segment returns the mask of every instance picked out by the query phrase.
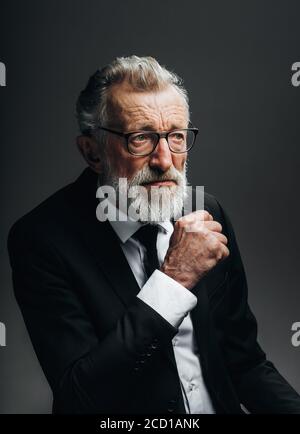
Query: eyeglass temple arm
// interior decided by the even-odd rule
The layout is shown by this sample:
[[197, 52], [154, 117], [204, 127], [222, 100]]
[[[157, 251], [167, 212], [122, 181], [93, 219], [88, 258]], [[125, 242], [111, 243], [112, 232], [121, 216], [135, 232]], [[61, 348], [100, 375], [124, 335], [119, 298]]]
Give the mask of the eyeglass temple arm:
[[124, 137], [125, 135], [124, 133], [109, 129], [105, 127], [98, 127], [98, 129], [99, 129], [110, 132], [117, 135], [121, 137]]

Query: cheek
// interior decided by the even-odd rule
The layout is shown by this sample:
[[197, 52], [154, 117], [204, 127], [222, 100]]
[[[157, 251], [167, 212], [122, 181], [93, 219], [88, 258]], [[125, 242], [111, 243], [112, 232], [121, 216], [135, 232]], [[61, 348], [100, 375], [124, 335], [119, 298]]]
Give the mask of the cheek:
[[147, 158], [135, 157], [131, 155], [129, 157], [128, 156], [124, 162], [125, 167], [126, 165], [126, 171], [128, 179], [130, 179], [134, 176], [135, 176], [137, 172], [141, 170], [147, 163]]
[[108, 153], [112, 167], [117, 175], [117, 176], [121, 177], [125, 177], [131, 179], [135, 174], [139, 170], [144, 166], [146, 158], [135, 157], [130, 154], [122, 147], [115, 146], [115, 147], [110, 149]]
[[184, 165], [186, 161], [186, 155], [182, 154], [183, 155], [177, 154], [173, 154], [172, 157], [173, 164], [176, 169], [180, 171], [183, 171]]

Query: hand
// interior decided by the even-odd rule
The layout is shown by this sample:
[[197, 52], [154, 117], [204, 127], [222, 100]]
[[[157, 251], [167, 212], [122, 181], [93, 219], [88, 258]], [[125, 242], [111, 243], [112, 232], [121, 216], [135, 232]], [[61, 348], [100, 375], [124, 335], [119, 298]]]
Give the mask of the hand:
[[227, 247], [227, 237], [222, 233], [222, 228], [221, 224], [213, 220], [213, 217], [206, 210], [200, 210], [184, 216], [177, 220], [174, 226], [174, 231], [170, 239], [169, 247], [164, 261], [160, 270], [187, 288], [191, 290], [202, 277], [220, 261], [229, 255], [229, 251]]

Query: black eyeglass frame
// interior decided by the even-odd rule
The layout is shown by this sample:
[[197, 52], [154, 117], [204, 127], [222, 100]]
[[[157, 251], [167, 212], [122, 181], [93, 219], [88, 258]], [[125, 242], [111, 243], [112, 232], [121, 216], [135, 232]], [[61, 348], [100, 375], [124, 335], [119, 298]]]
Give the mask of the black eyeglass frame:
[[[102, 126], [97, 127], [97, 128], [117, 135], [121, 137], [126, 139], [126, 144], [128, 152], [132, 155], [137, 156], [147, 156], [153, 153], [157, 146], [161, 138], [166, 138], [170, 151], [177, 154], [183, 154], [189, 152], [192, 148], [194, 146], [199, 129], [194, 127], [188, 128], [179, 128], [172, 130], [168, 132], [161, 132], [161, 133], [153, 131], [146, 130], [134, 131], [125, 133], [107, 128]], [[152, 151], [146, 154], [139, 154], [131, 152], [129, 148], [129, 137], [133, 134], [138, 134], [138, 133], [142, 134], [143, 133], [149, 133], [157, 135], [157, 140], [156, 144], [153, 148]], [[169, 134], [173, 133], [176, 131], [192, 131], [194, 134], [194, 139], [192, 145], [184, 151], [173, 151], [170, 147], [168, 139]]]

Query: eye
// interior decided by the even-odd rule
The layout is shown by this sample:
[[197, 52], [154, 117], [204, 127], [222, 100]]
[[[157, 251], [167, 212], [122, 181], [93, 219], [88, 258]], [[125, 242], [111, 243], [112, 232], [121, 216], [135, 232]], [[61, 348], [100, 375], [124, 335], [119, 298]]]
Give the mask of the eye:
[[151, 135], [147, 133], [135, 133], [137, 134], [132, 134], [129, 139], [130, 142], [134, 144], [142, 144], [151, 140]]
[[185, 136], [183, 132], [179, 131], [178, 131], [171, 133], [169, 136], [169, 138], [173, 141], [180, 142], [185, 140]]
[[134, 137], [133, 136], [133, 140], [138, 141], [143, 141], [147, 139], [146, 135], [144, 134], [140, 134], [138, 135]]

